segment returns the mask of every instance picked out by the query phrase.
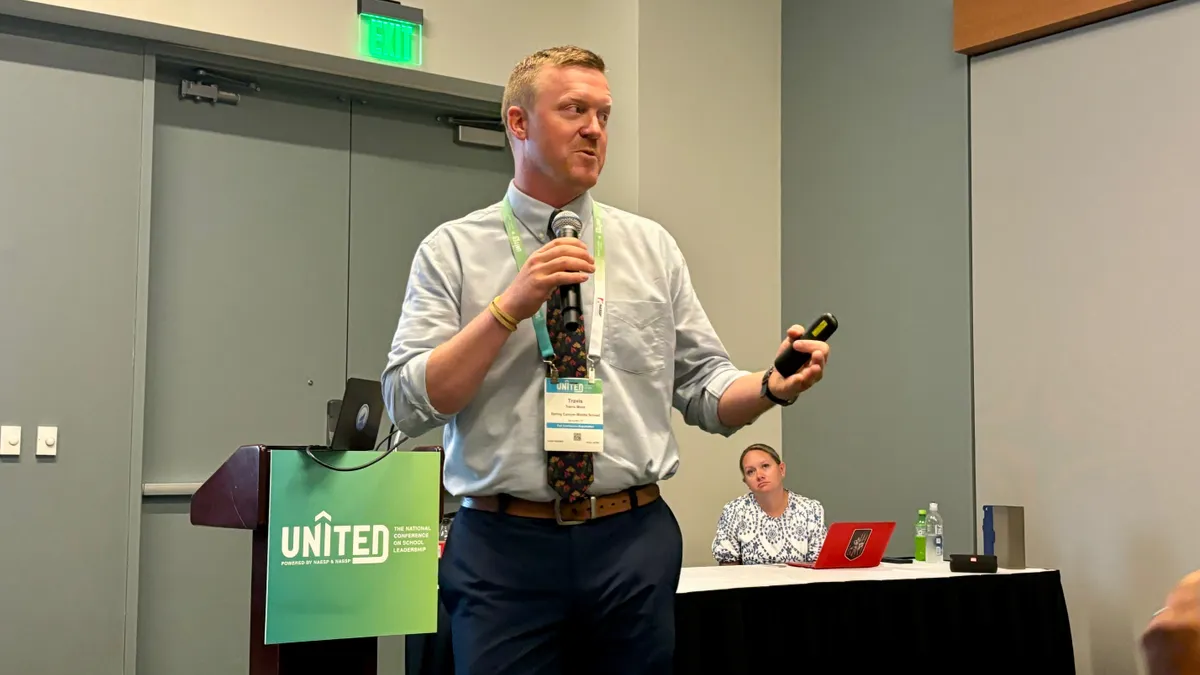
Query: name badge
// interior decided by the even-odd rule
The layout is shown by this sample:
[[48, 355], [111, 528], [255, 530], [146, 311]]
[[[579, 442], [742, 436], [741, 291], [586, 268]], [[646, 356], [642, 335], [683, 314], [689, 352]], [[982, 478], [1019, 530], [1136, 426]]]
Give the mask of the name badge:
[[603, 420], [602, 381], [583, 378], [560, 378], [556, 381], [546, 378], [545, 383], [545, 450], [549, 452], [603, 452]]

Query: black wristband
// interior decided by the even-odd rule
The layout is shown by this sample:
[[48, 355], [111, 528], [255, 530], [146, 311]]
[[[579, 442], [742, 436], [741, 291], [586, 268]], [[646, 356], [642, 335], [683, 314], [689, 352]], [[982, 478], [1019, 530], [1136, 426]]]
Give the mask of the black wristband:
[[768, 385], [770, 376], [775, 370], [773, 366], [766, 370], [762, 379], [761, 396], [768, 399], [774, 404], [785, 407], [794, 403], [795, 399], [790, 401], [778, 398], [770, 390]]

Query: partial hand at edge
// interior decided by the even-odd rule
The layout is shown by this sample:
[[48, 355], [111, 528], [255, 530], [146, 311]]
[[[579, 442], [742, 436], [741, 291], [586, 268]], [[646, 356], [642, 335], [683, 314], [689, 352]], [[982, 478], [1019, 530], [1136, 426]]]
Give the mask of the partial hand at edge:
[[1183, 578], [1168, 596], [1165, 606], [1151, 620], [1142, 637], [1142, 644], [1149, 675], [1200, 675], [1200, 569]]

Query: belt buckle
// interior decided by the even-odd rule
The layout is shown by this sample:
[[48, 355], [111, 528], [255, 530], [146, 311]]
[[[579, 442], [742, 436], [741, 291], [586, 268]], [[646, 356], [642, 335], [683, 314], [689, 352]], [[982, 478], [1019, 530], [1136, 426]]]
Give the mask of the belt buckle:
[[[556, 497], [554, 501], [554, 513], [557, 524], [562, 525], [578, 525], [587, 522], [586, 520], [564, 520], [561, 511], [561, 497]], [[597, 519], [596, 499], [595, 495], [589, 498], [590, 505], [591, 519]]]

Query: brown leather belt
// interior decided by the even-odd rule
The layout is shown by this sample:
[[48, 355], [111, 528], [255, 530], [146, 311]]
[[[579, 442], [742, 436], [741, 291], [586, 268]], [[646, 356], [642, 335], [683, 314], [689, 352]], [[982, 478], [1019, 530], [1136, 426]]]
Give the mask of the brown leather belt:
[[461, 504], [463, 508], [469, 508], [496, 513], [501, 512], [513, 516], [556, 520], [559, 524], [566, 525], [578, 524], [598, 518], [624, 512], [649, 503], [660, 497], [660, 489], [656, 483], [598, 497], [592, 497], [588, 500], [569, 504], [560, 501], [544, 502], [531, 501], [509, 496], [494, 496], [464, 497]]

